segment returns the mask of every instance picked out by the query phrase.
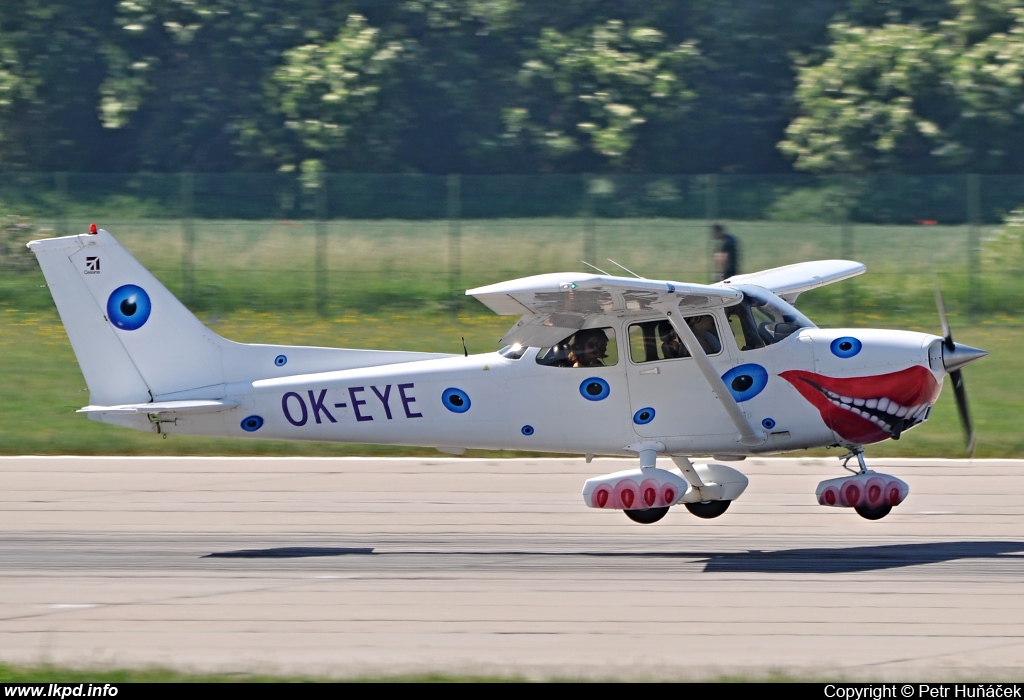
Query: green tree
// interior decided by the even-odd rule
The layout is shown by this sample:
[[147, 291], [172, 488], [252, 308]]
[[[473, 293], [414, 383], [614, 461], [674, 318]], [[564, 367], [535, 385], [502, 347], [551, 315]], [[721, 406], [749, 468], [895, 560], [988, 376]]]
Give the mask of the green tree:
[[0, 6], [0, 168], [30, 170], [103, 170], [110, 166], [107, 154], [110, 145], [97, 114], [98, 87], [103, 78], [105, 37], [111, 31], [115, 0], [93, 0], [45, 2], [38, 0], [5, 0]]
[[925, 26], [917, 24], [892, 24], [875, 28], [836, 24], [832, 28], [833, 42], [824, 61], [800, 68], [796, 97], [800, 113], [790, 124], [779, 147], [799, 169], [814, 172], [950, 172], [955, 171], [994, 172], [1019, 171], [1024, 149], [1024, 10], [1011, 0], [952, 0], [953, 18]]
[[289, 138], [283, 143], [266, 145], [279, 150], [268, 154], [288, 168], [310, 159], [322, 161], [329, 169], [340, 170], [394, 166], [394, 144], [407, 119], [406, 112], [396, 93], [399, 66], [406, 50], [401, 42], [386, 40], [359, 15], [350, 15], [337, 35], [328, 42], [302, 45], [285, 51], [283, 63], [272, 73], [268, 88], [269, 107], [280, 117]]
[[536, 153], [537, 162], [556, 168], [562, 166], [591, 169], [629, 168], [637, 141], [643, 137], [645, 125], [676, 121], [690, 109], [695, 96], [688, 85], [687, 74], [700, 55], [692, 44], [670, 44], [662, 32], [648, 27], [628, 27], [618, 19], [609, 22], [567, 35], [550, 28], [543, 31], [531, 58], [523, 63], [518, 75], [519, 89], [517, 98], [504, 112], [507, 138]]

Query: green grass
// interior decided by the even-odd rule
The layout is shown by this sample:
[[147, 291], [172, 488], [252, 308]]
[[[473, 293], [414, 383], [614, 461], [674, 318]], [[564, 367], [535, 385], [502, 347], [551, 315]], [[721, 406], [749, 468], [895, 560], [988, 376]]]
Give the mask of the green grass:
[[[182, 292], [183, 258], [195, 267], [194, 309], [217, 333], [236, 341], [461, 353], [463, 336], [471, 353], [493, 350], [514, 319], [492, 315], [480, 304], [461, 295], [464, 288], [542, 272], [579, 269], [584, 247], [595, 264], [610, 257], [646, 277], [706, 281], [707, 234], [704, 222], [666, 219], [595, 220], [563, 219], [461, 221], [456, 231], [448, 221], [330, 221], [326, 262], [329, 305], [323, 317], [314, 312], [315, 227], [311, 222], [195, 221], [195, 250], [185, 256], [180, 222], [161, 220], [101, 222], [173, 291]], [[1024, 298], [1024, 275], [988, 271], [978, 279], [980, 314], [967, 314], [971, 287], [963, 268], [966, 228], [936, 226], [896, 227], [856, 227], [854, 257], [869, 264], [868, 275], [807, 293], [799, 307], [820, 326], [906, 328], [938, 333], [931, 270], [940, 272], [956, 339], [992, 351], [992, 355], [964, 371], [979, 437], [978, 457], [1024, 456], [1024, 441], [1016, 427], [1023, 413], [1017, 388], [1024, 373], [1024, 322], [1018, 306]], [[0, 454], [343, 455], [435, 454], [432, 450], [378, 446], [252, 441], [156, 436], [92, 422], [74, 411], [88, 403], [88, 393], [40, 272], [0, 273], [0, 345], [6, 368], [0, 387]], [[732, 222], [729, 227], [742, 239], [746, 270], [842, 254], [839, 227], [765, 222]], [[952, 396], [943, 396], [928, 423], [899, 440], [870, 448], [873, 455], [961, 456], [964, 445]], [[908, 262], [929, 273], [904, 274]]]
[[[331, 682], [335, 679], [294, 676], [277, 676], [243, 673], [192, 673], [160, 668], [120, 669], [79, 669], [51, 666], [19, 666], [0, 664], [0, 683], [90, 683], [94, 684], [151, 683], [314, 683]], [[373, 677], [359, 677], [345, 678], [345, 682], [436, 683], [524, 682], [528, 680], [520, 676], [489, 676], [455, 675], [435, 673]]]

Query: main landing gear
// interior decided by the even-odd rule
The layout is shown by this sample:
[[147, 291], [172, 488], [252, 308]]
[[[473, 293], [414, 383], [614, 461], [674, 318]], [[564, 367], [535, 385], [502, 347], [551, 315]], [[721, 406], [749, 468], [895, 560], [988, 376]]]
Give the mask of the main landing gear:
[[[875, 472], [866, 467], [862, 449], [856, 448], [842, 457], [844, 468], [853, 473], [853, 476], [827, 480], [820, 483], [816, 491], [817, 500], [819, 504], [832, 507], [851, 507], [862, 517], [869, 520], [878, 520], [888, 515], [893, 507], [905, 500], [909, 492], [909, 487], [906, 483], [891, 475]], [[859, 470], [855, 470], [847, 466], [848, 462], [854, 458], [858, 460]]]
[[640, 468], [617, 472], [590, 479], [584, 485], [583, 495], [586, 505], [593, 508], [622, 510], [629, 519], [639, 524], [652, 524], [663, 519], [672, 506], [681, 503], [695, 516], [705, 519], [715, 518], [726, 512], [732, 500], [742, 494], [749, 481], [742, 473], [723, 464], [712, 463], [695, 465], [686, 457], [670, 456], [679, 471], [671, 471], [655, 467], [658, 452], [664, 453], [664, 445], [657, 443], [641, 443], [627, 447], [640, 455]]

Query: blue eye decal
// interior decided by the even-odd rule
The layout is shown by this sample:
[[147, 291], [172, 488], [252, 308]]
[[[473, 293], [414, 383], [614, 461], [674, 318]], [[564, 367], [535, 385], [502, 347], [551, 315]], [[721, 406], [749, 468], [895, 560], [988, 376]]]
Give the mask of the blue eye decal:
[[525, 436], [530, 436], [534, 434], [535, 430], [531, 425], [524, 425], [521, 430], [521, 433]]
[[442, 402], [447, 409], [455, 413], [464, 413], [470, 409], [471, 405], [470, 398], [467, 393], [457, 388], [448, 388], [442, 394]]
[[108, 298], [107, 307], [107, 318], [119, 329], [129, 331], [135, 330], [144, 325], [150, 316], [152, 308], [150, 297], [141, 287], [129, 284], [119, 287], [112, 292]]
[[845, 359], [850, 358], [858, 354], [862, 348], [862, 343], [858, 339], [851, 337], [841, 337], [832, 341], [830, 345], [831, 352], [837, 357]]
[[580, 392], [583, 397], [591, 401], [597, 401], [602, 400], [608, 397], [610, 393], [610, 386], [607, 381], [597, 377], [592, 377], [584, 380], [580, 385]]
[[765, 368], [756, 364], [745, 364], [733, 368], [723, 375], [722, 379], [737, 402], [743, 402], [751, 399], [758, 395], [766, 387], [768, 380], [768, 374]]
[[655, 410], [649, 406], [638, 410], [633, 417], [633, 422], [638, 425], [644, 425], [649, 423], [655, 418]]
[[761, 421], [763, 428], [770, 430], [776, 426], [776, 422], [771, 418], [766, 418]]
[[274, 361], [275, 365], [279, 367], [284, 366], [288, 361], [286, 356], [282, 354], [277, 356]]
[[260, 429], [264, 423], [264, 419], [257, 415], [252, 415], [243, 419], [241, 423], [241, 428], [248, 432], [254, 432]]

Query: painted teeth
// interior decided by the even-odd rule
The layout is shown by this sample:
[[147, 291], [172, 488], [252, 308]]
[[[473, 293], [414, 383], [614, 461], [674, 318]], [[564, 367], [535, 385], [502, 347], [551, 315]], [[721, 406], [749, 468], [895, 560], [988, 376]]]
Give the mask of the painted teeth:
[[833, 404], [867, 420], [892, 433], [892, 426], [901, 420], [911, 423], [920, 422], [928, 409], [928, 403], [907, 407], [901, 405], [886, 397], [866, 399], [844, 396], [820, 387], [822, 392]]

